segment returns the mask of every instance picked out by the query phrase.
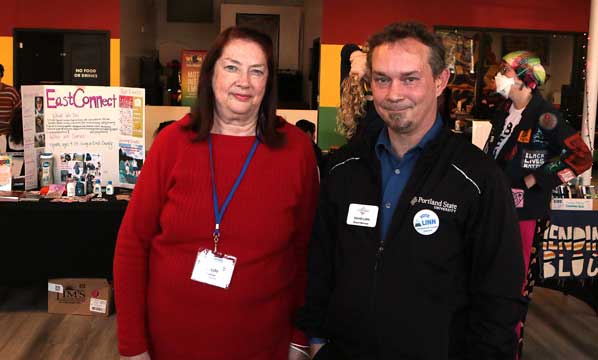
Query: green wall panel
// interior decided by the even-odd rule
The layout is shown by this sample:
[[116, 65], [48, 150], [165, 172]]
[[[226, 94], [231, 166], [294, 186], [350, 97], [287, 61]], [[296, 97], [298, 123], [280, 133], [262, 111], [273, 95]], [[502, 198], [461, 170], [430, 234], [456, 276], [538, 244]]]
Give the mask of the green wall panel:
[[341, 135], [336, 132], [336, 117], [337, 107], [320, 107], [318, 115], [318, 144], [322, 150], [328, 150], [332, 146], [336, 146], [340, 147], [346, 143], [346, 139]]

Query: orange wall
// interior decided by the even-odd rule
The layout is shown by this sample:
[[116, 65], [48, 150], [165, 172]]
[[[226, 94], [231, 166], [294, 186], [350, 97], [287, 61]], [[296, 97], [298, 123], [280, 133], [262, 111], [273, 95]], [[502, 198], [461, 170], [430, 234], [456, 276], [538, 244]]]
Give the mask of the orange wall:
[[323, 0], [322, 44], [342, 44], [350, 42], [364, 42], [372, 34], [380, 30], [387, 24], [398, 21], [409, 20], [417, 20], [429, 26], [439, 25], [536, 30], [545, 30], [575, 32], [586, 32], [589, 27], [590, 0], [425, 0]]

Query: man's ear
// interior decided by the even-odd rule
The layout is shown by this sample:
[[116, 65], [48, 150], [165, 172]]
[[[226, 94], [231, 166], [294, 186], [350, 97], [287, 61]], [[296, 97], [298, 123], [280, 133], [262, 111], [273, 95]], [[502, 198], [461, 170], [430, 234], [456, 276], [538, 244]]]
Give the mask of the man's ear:
[[444, 89], [446, 88], [450, 75], [448, 68], [445, 68], [435, 79], [435, 85], [436, 95], [437, 97], [441, 95]]

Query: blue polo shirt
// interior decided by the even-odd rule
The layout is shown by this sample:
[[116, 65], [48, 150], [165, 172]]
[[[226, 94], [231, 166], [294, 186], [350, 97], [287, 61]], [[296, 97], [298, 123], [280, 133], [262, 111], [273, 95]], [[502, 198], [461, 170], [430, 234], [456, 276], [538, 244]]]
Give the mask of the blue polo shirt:
[[375, 151], [381, 165], [382, 195], [378, 220], [380, 227], [382, 239], [385, 239], [390, 224], [401, 195], [411, 175], [415, 165], [425, 146], [439, 134], [442, 128], [442, 119], [438, 114], [433, 125], [416, 146], [408, 151], [401, 159], [393, 153], [388, 133], [386, 126], [380, 133], [375, 147]]

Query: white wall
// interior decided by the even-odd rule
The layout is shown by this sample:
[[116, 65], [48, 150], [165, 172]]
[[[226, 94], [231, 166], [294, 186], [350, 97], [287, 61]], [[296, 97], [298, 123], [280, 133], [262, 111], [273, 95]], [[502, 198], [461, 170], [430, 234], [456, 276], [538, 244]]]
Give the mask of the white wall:
[[302, 35], [300, 34], [301, 24], [302, 8], [293, 6], [271, 6], [251, 5], [229, 4], [221, 4], [221, 18], [220, 31], [236, 24], [236, 13], [266, 14], [276, 14], [280, 15], [279, 54], [279, 69], [283, 69], [300, 70], [299, 63], [299, 43]]
[[139, 87], [140, 63], [140, 57], [145, 56], [153, 56], [156, 52], [155, 46], [156, 34], [156, 0], [126, 0], [120, 2], [121, 19], [120, 54], [120, 86]]
[[322, 10], [322, 0], [252, 0], [253, 5], [246, 5], [247, 1], [227, 0], [214, 0], [213, 23], [189, 23], [167, 22], [167, 0], [126, 0], [121, 2], [121, 86], [139, 86], [139, 75], [140, 57], [158, 54], [162, 67], [175, 58], [180, 60], [181, 50], [186, 49], [208, 50], [220, 30], [235, 24], [236, 13], [280, 14], [279, 69], [300, 70], [303, 76], [303, 99], [309, 102], [311, 86], [309, 79], [310, 51], [313, 39], [321, 36]]
[[[302, 50], [301, 56], [302, 60], [303, 86], [303, 97], [307, 103], [311, 105], [311, 95], [312, 81], [309, 80], [309, 74], [311, 62], [311, 51], [313, 40], [319, 37], [321, 38], [322, 26], [322, 0], [304, 0], [304, 18]], [[313, 79], [317, 82], [320, 79]]]
[[145, 141], [146, 151], [149, 151], [154, 139], [154, 134], [161, 122], [172, 120], [179, 120], [190, 112], [190, 107], [184, 106], [153, 106], [145, 105]]
[[284, 109], [277, 109], [276, 114], [282, 117], [289, 123], [293, 125], [300, 120], [304, 119], [309, 121], [315, 124], [316, 129], [315, 130], [315, 135], [317, 140], [318, 124], [318, 110], [306, 110]]
[[552, 37], [550, 45], [550, 65], [545, 66], [546, 71], [551, 77], [544, 87], [543, 94], [546, 98], [560, 104], [560, 94], [562, 85], [570, 84], [573, 55], [574, 39], [572, 35], [559, 35], [557, 34]]
[[[157, 5], [157, 36], [155, 46], [159, 51], [160, 62], [165, 65], [172, 60], [176, 59], [180, 61], [182, 49], [208, 50], [219, 31], [219, 11], [221, 0], [213, 0], [214, 11], [212, 23], [197, 23], [167, 22], [167, 0], [154, 0]], [[122, 17], [121, 23], [125, 21]]]
[[[547, 74], [551, 76], [544, 86], [540, 89], [543, 96], [549, 101], [553, 101], [553, 96], [556, 95], [555, 102], [560, 103], [560, 94], [561, 86], [570, 83], [572, 64], [574, 40], [572, 35], [567, 35], [555, 34], [550, 37], [549, 50], [549, 64], [543, 64]], [[521, 35], [518, 33], [491, 33], [493, 38], [493, 43], [492, 47], [499, 61], [501, 57], [502, 36], [507, 35]]]
[[[145, 106], [145, 139], [146, 151], [149, 151], [154, 139], [154, 133], [160, 124], [162, 122], [170, 120], [179, 120], [190, 112], [190, 107], [182, 106], [149, 106]], [[276, 114], [282, 117], [291, 124], [295, 124], [299, 120], [304, 119], [308, 120], [316, 124], [316, 139], [317, 137], [317, 126], [318, 110], [298, 110], [278, 109]]]

